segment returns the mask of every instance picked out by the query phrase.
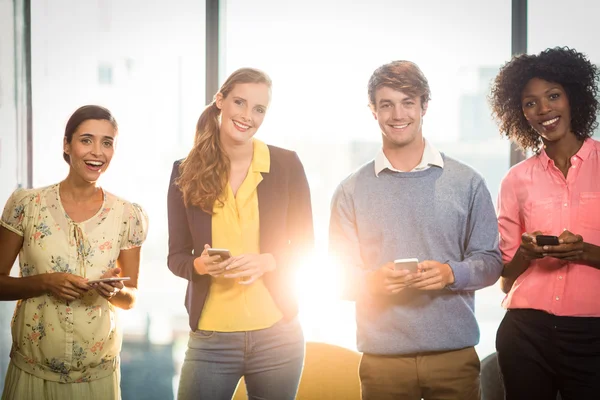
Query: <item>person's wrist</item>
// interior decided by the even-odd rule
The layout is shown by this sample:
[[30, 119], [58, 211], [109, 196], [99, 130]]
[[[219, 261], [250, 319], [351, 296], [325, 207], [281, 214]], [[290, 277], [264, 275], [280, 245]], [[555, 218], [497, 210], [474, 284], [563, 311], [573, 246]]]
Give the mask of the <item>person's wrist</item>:
[[518, 259], [524, 263], [525, 263], [529, 264], [534, 258], [530, 255], [520, 246], [517, 251], [517, 253]]
[[382, 292], [381, 291], [378, 284], [378, 275], [379, 271], [377, 270], [373, 270], [375, 271], [369, 271], [366, 275], [366, 280], [368, 291], [372, 294], [379, 294]]
[[270, 253], [264, 253], [260, 255], [263, 260], [263, 263], [262, 263], [265, 267], [265, 272], [270, 272], [275, 270], [276, 268], [276, 262], [274, 256]]
[[600, 247], [591, 244], [586, 242], [583, 242], [583, 250], [581, 255], [582, 259], [586, 262], [595, 264], [600, 263]]
[[193, 262], [194, 268], [197, 274], [202, 275], [206, 275], [207, 273], [206, 267], [204, 263], [201, 259], [201, 257], [196, 257]]
[[109, 300], [112, 300], [118, 297], [123, 289], [117, 288], [115, 287], [111, 293]]
[[43, 274], [38, 274], [33, 276], [32, 278], [37, 281], [37, 283], [42, 291], [46, 293], [50, 293], [51, 292], [49, 282], [49, 273], [41, 273]]
[[454, 272], [451, 266], [447, 263], [446, 262], [445, 266], [447, 266], [447, 275], [445, 288], [446, 287], [453, 285], [455, 282], [455, 277]]

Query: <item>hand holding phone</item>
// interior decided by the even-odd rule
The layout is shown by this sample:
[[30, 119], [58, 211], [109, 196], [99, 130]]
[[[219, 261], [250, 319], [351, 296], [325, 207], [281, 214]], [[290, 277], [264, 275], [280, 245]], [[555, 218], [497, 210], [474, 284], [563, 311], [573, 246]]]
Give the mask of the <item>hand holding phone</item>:
[[387, 295], [395, 295], [408, 287], [420, 276], [412, 274], [418, 274], [418, 265], [419, 263], [417, 258], [409, 258], [405, 259], [396, 259], [393, 263], [393, 268], [389, 268], [391, 263], [386, 263], [367, 275], [367, 284], [370, 292], [374, 294]]
[[409, 258], [405, 259], [398, 259], [394, 261], [394, 269], [398, 271], [401, 270], [407, 270], [411, 272], [412, 273], [417, 273], [418, 271], [418, 262], [419, 262], [417, 258]]
[[559, 239], [557, 236], [547, 235], [535, 235], [536, 243], [539, 246], [554, 245], [558, 245], [560, 244]]
[[586, 260], [586, 247], [582, 236], [578, 234], [575, 234], [567, 230], [564, 230], [559, 237], [553, 236], [546, 236], [540, 235], [536, 236], [537, 245], [542, 247], [542, 254], [544, 257], [548, 257], [575, 262]]
[[124, 281], [129, 281], [131, 277], [112, 277], [108, 278], [102, 278], [93, 280], [89, 280], [87, 283], [89, 284], [106, 283]]
[[226, 249], [214, 248], [208, 248], [206, 253], [210, 256], [214, 256], [216, 255], [220, 256], [222, 261], [229, 259], [232, 255], [231, 256], [230, 250]]

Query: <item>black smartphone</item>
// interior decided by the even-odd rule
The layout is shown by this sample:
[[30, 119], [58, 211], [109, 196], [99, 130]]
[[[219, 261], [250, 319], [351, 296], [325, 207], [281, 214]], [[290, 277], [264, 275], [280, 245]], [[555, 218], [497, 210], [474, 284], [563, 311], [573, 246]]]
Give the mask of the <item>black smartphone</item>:
[[559, 239], [557, 236], [547, 235], [537, 235], [536, 238], [536, 242], [538, 246], [553, 245], [559, 245]]

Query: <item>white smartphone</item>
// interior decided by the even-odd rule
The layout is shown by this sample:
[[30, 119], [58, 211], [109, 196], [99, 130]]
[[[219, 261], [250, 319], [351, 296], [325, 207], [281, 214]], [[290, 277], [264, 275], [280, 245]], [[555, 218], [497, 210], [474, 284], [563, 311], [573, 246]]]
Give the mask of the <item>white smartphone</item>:
[[129, 281], [130, 279], [130, 277], [112, 277], [110, 278], [103, 278], [92, 280], [90, 280], [86, 283], [91, 284], [100, 283], [102, 282], [106, 283], [122, 281]]
[[418, 272], [418, 262], [419, 262], [417, 258], [409, 258], [405, 259], [400, 259], [394, 260], [394, 269], [397, 270], [408, 270], [412, 273], [414, 273]]
[[208, 255], [211, 256], [219, 255], [223, 261], [231, 257], [231, 255], [230, 250], [226, 249], [212, 248], [208, 248], [207, 251]]

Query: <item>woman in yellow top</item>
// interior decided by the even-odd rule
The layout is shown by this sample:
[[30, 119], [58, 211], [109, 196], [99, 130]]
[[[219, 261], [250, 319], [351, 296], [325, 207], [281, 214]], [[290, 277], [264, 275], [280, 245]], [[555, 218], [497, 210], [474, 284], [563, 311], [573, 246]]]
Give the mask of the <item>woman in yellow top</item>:
[[[107, 109], [97, 106], [85, 106], [78, 109], [67, 122], [64, 139], [64, 158], [70, 167], [69, 174], [62, 182], [43, 188], [15, 191], [6, 204], [0, 223], [0, 300], [18, 300], [12, 323], [12, 349], [2, 399], [39, 400], [90, 399], [107, 400], [120, 399], [119, 355], [123, 338], [114, 307], [129, 309], [135, 304], [141, 245], [147, 234], [147, 217], [139, 206], [119, 198], [97, 186], [96, 182], [109, 165], [113, 156], [118, 124]], [[95, 279], [121, 276], [131, 278], [127, 282], [91, 283]], [[21, 276], [12, 278], [9, 273], [18, 253]]]
[[[199, 399], [212, 400], [231, 399], [240, 378], [244, 375], [249, 398], [286, 400], [295, 398], [304, 360], [304, 337], [297, 318], [298, 307], [294, 296], [293, 279], [300, 259], [313, 244], [313, 229], [310, 193], [303, 167], [296, 153], [265, 144], [253, 137], [262, 123], [270, 103], [271, 81], [263, 72], [249, 68], [242, 68], [231, 75], [199, 118], [194, 145], [188, 156], [174, 165], [168, 197], [169, 239], [168, 266], [175, 274], [188, 280], [186, 304], [189, 314], [190, 338], [179, 385], [179, 399]], [[210, 247], [228, 249], [233, 257], [224, 260], [207, 252]]]

